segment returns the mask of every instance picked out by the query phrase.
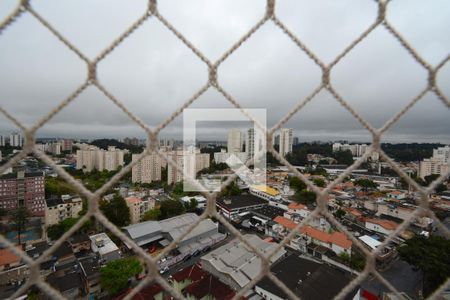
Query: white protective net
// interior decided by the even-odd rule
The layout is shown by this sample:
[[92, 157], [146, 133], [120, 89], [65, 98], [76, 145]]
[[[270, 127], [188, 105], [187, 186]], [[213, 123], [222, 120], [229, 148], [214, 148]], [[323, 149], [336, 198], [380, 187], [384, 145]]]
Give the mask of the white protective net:
[[[418, 215], [431, 217], [437, 226], [444, 232], [446, 238], [450, 238], [450, 232], [429, 208], [429, 196], [435, 188], [447, 178], [449, 174], [444, 174], [426, 188], [420, 186], [399, 168], [397, 164], [384, 153], [380, 146], [380, 140], [383, 134], [426, 94], [433, 93], [450, 109], [450, 102], [437, 85], [436, 80], [439, 70], [448, 62], [450, 55], [434, 67], [427, 63], [390, 23], [386, 16], [389, 1], [379, 0], [377, 16], [373, 23], [341, 52], [331, 63], [325, 64], [277, 17], [275, 0], [267, 0], [265, 14], [258, 22], [215, 62], [211, 61], [160, 14], [156, 0], [150, 0], [142, 16], [138, 19], [93, 60], [88, 59], [85, 55], [39, 14], [35, 11], [28, 0], [23, 0], [10, 15], [0, 23], [0, 35], [24, 14], [29, 14], [37, 20], [82, 60], [86, 63], [86, 81], [32, 127], [28, 129], [2, 107], [0, 111], [12, 122], [23, 131], [26, 141], [23, 150], [0, 168], [0, 174], [25, 157], [29, 153], [33, 153], [47, 164], [56, 170], [61, 177], [77, 189], [80, 194], [88, 199], [89, 207], [87, 213], [40, 257], [34, 260], [18, 249], [1, 235], [0, 242], [23, 259], [30, 269], [30, 276], [24, 285], [10, 297], [14, 298], [25, 293], [33, 284], [53, 299], [65, 298], [41, 278], [39, 268], [40, 264], [90, 218], [94, 217], [117, 237], [128, 244], [145, 263], [150, 274], [136, 286], [125, 299], [129, 299], [150, 282], [157, 282], [177, 299], [185, 299], [182, 295], [173, 289], [159, 273], [155, 263], [167, 253], [205, 218], [215, 217], [263, 260], [261, 273], [244, 288], [237, 293], [233, 300], [241, 297], [266, 275], [292, 299], [299, 298], [270, 272], [268, 259], [271, 255], [264, 254], [248, 243], [234, 227], [216, 211], [215, 199], [218, 193], [203, 193], [208, 200], [206, 209], [197, 222], [191, 225], [186, 232], [166, 247], [157, 257], [153, 258], [131, 240], [106, 218], [99, 209], [98, 199], [125, 175], [139, 160], [130, 163], [95, 192], [91, 192], [60, 167], [55, 164], [50, 157], [35, 148], [35, 135], [38, 130], [70, 103], [88, 87], [95, 87], [131, 118], [148, 136], [147, 148], [140, 158], [154, 151], [168, 159], [157, 150], [158, 134], [188, 107], [209, 89], [215, 89], [238, 109], [243, 109], [239, 102], [222, 87], [217, 76], [219, 67], [265, 23], [272, 22], [321, 69], [322, 79], [319, 85], [271, 128], [266, 129], [268, 145], [267, 149], [283, 164], [317, 194], [317, 207], [311, 215], [290, 232], [272, 253], [274, 254], [294, 237], [300, 228], [320, 213], [341, 231], [345, 233], [365, 255], [367, 260], [365, 269], [337, 295], [335, 299], [342, 299], [370, 274], [398, 296], [402, 297], [389, 281], [384, 279], [375, 268], [375, 256], [413, 221]], [[153, 130], [131, 112], [97, 80], [96, 66], [138, 28], [150, 18], [156, 19], [168, 29], [202, 61], [208, 66], [209, 74], [207, 83], [178, 108], [169, 117]], [[379, 129], [373, 127], [352, 108], [333, 86], [330, 80], [330, 72], [355, 46], [362, 42], [378, 27], [386, 29], [428, 74], [428, 82], [425, 88], [400, 111]], [[372, 144], [370, 150], [323, 190], [319, 189], [287, 161], [276, 152], [272, 144], [273, 133], [279, 129], [322, 90], [327, 91], [372, 134]], [[417, 208], [410, 218], [402, 223], [375, 251], [370, 252], [327, 210], [326, 199], [329, 192], [342, 181], [370, 155], [375, 150], [397, 173], [421, 195]], [[450, 284], [449, 279], [431, 295], [429, 299], [436, 299]], [[236, 178], [236, 174], [223, 183], [222, 189]], [[167, 163], [183, 172], [170, 158]], [[246, 114], [251, 121], [256, 121]]]

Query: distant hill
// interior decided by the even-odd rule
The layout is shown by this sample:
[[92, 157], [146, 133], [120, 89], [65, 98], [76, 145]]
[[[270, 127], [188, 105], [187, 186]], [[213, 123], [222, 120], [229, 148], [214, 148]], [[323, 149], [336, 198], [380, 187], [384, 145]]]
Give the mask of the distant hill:
[[133, 153], [140, 153], [142, 152], [144, 147], [142, 146], [127, 145], [115, 139], [99, 139], [92, 141], [90, 144], [106, 150], [109, 146], [114, 146], [119, 149], [127, 149], [131, 151]]

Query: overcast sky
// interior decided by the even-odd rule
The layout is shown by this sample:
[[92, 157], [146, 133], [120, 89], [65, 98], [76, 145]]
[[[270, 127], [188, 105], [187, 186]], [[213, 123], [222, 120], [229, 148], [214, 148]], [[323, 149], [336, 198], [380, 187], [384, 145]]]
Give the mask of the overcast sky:
[[[98, 65], [98, 77], [102, 84], [134, 113], [153, 127], [160, 123], [207, 82], [207, 66], [159, 22], [151, 18]], [[0, 35], [0, 105], [29, 127], [35, 123], [81, 84], [86, 79], [86, 66], [81, 60], [29, 14], [25, 14]], [[219, 83], [246, 108], [267, 108], [268, 125], [272, 126], [321, 82], [320, 69], [278, 28], [269, 22], [225, 61], [219, 69]], [[332, 71], [332, 83], [340, 94], [364, 117], [375, 126], [380, 127], [425, 87], [427, 74], [386, 30], [378, 28], [339, 63]], [[329, 63], [354, 39], [374, 21], [377, 7], [374, 1], [355, 0], [351, 1], [337, 0], [321, 1], [279, 0], [276, 7], [279, 18], [324, 62]], [[265, 9], [265, 0], [205, 0], [201, 1], [159, 0], [160, 13], [213, 62], [261, 18]], [[146, 1], [92, 0], [36, 0], [31, 2], [35, 9], [88, 57], [94, 58], [135, 20], [141, 16], [146, 6]], [[40, 137], [109, 137], [144, 136], [143, 131], [95, 88], [89, 88], [38, 132]], [[450, 48], [450, 1], [396, 0], [389, 5], [388, 18], [425, 60], [434, 66], [448, 55]], [[286, 124], [301, 141], [318, 140], [368, 140], [369, 136], [357, 121], [326, 92], [321, 92]], [[450, 110], [432, 94], [425, 97], [387, 133], [384, 141], [403, 142], [425, 141], [450, 143]], [[193, 108], [232, 107], [230, 103], [214, 90], [210, 89], [193, 104]], [[181, 115], [162, 131], [162, 137], [182, 138], [182, 119]], [[438, 83], [446, 95], [450, 97], [450, 62], [439, 72]], [[226, 138], [225, 128], [219, 126], [210, 126], [199, 131], [204, 139]], [[14, 7], [16, 1], [2, 0], [0, 4], [0, 19], [4, 18]], [[0, 115], [0, 133], [6, 134], [15, 128]]]

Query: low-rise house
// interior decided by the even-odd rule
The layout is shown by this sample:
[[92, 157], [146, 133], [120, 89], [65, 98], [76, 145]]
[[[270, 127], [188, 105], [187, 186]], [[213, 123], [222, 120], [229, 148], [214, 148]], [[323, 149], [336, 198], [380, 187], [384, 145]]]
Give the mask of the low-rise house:
[[91, 248], [93, 252], [97, 253], [104, 262], [108, 262], [117, 259], [121, 258], [121, 253], [119, 249], [115, 243], [110, 239], [106, 233], [100, 233], [95, 235], [89, 236], [91, 243]]
[[[395, 248], [392, 247], [388, 245], [376, 256], [377, 265], [384, 265], [388, 263], [389, 261], [395, 257]], [[366, 248], [370, 251], [374, 251], [383, 243], [370, 236], [366, 235], [365, 235], [358, 238]]]
[[[291, 202], [288, 207], [288, 211], [283, 214], [284, 217], [293, 221], [296, 223], [300, 223], [304, 219], [308, 217], [311, 213], [308, 207], [304, 205], [299, 203]], [[309, 219], [308, 225], [317, 228], [321, 229], [323, 231], [327, 230], [331, 227], [329, 223], [324, 217], [318, 216], [320, 217], [313, 217], [310, 221]]]
[[66, 241], [61, 244], [61, 246], [56, 249], [53, 253], [53, 257], [52, 257], [56, 264], [63, 265], [67, 263], [71, 263], [71, 262], [75, 261], [75, 256], [71, 246], [70, 245], [67, 241]]
[[75, 253], [90, 251], [91, 249], [91, 241], [88, 235], [86, 234], [77, 234], [69, 238], [69, 242], [72, 248], [72, 251]]
[[389, 235], [394, 232], [399, 225], [399, 224], [395, 222], [390, 220], [378, 219], [366, 219], [365, 223], [365, 227], [370, 230], [387, 235]]
[[185, 268], [170, 276], [168, 279], [172, 287], [177, 291], [181, 293], [183, 289], [191, 284], [200, 280], [208, 275], [208, 273], [202, 270], [198, 263], [193, 265]]
[[399, 200], [404, 199], [406, 198], [406, 194], [403, 192], [396, 190], [392, 191], [387, 193], [387, 197], [390, 198]]
[[90, 298], [94, 298], [100, 296], [101, 291], [100, 280], [101, 275], [100, 270], [100, 266], [97, 259], [94, 257], [86, 257], [78, 259], [78, 263], [81, 271], [80, 273], [81, 277], [86, 293]]
[[183, 293], [188, 300], [208, 300], [213, 299], [230, 300], [234, 297], [236, 293], [232, 289], [212, 275], [208, 273], [208, 275], [199, 280], [191, 284], [184, 289]]
[[54, 288], [59, 291], [62, 295], [68, 299], [78, 299], [84, 295], [83, 286], [80, 274], [77, 272], [70, 272], [60, 276], [54, 273], [49, 275], [47, 278], [48, 283]]
[[155, 200], [152, 198], [148, 198], [144, 199], [137, 197], [129, 197], [125, 198], [126, 203], [130, 211], [130, 222], [131, 224], [135, 224], [141, 222], [143, 217], [146, 212], [155, 207]]
[[[261, 259], [250, 250], [243, 242], [236, 238], [232, 241], [212, 251], [201, 258], [201, 263], [203, 270], [210, 273], [216, 277], [221, 281], [235, 290], [239, 290], [244, 287], [260, 273], [261, 269]], [[243, 237], [249, 243], [263, 253], [268, 255], [272, 253], [277, 246], [277, 244], [267, 242], [262, 240], [256, 235], [247, 234]], [[282, 248], [269, 259], [273, 263], [285, 255], [286, 251]]]
[[[292, 240], [290, 246], [300, 251], [307, 252], [306, 247], [307, 244], [312, 243], [323, 246], [331, 250], [337, 254], [344, 252], [348, 254], [351, 254], [352, 241], [343, 233], [339, 232], [328, 233], [309, 226], [303, 226], [300, 230], [297, 237]], [[289, 219], [279, 216], [274, 219], [276, 223], [274, 231], [279, 233], [282, 237], [286, 236], [289, 232], [295, 228], [298, 224]]]
[[[15, 254], [11, 250], [7, 248], [2, 248], [4, 249], [0, 249], [0, 271], [2, 271], [16, 267], [20, 265], [21, 265], [21, 258]], [[22, 246], [16, 246], [17, 249], [22, 250]]]
[[68, 218], [77, 218], [82, 210], [83, 205], [82, 200], [79, 196], [73, 196], [65, 195], [65, 197], [54, 196], [47, 199], [46, 198], [45, 216], [45, 223], [47, 227], [49, 226], [58, 224]]
[[[15, 282], [21, 281], [27, 278], [29, 274], [29, 269], [27, 265], [23, 263], [21, 258], [15, 254], [10, 250], [6, 248], [2, 248], [4, 249], [0, 249], [0, 285], [4, 285], [9, 284]], [[20, 246], [15, 247], [20, 250], [23, 248]]]

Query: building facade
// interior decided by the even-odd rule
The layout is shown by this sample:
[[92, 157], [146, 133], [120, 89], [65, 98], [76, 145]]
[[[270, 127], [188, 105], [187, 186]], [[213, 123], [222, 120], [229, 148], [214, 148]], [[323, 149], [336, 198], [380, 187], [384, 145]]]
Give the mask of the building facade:
[[22, 136], [18, 133], [12, 133], [10, 136], [9, 143], [11, 147], [22, 147], [23, 145], [23, 140]]
[[187, 174], [193, 178], [195, 178], [197, 173], [201, 170], [205, 169], [210, 167], [210, 158], [208, 153], [200, 153], [199, 149], [190, 148], [186, 150], [178, 150], [168, 153], [168, 158], [173, 160], [177, 165], [180, 170], [174, 167], [169, 163], [167, 168], [168, 172], [168, 184], [178, 183], [183, 181], [183, 172], [179, 172], [182, 170]]
[[107, 170], [110, 171], [116, 170], [124, 165], [124, 157], [125, 151], [117, 149], [111, 146], [106, 150], [100, 149], [94, 146], [84, 147], [84, 149], [77, 150], [76, 157], [77, 155], [77, 160], [76, 169], [82, 169], [87, 172], [90, 172], [95, 169], [99, 171]]
[[70, 197], [56, 198], [51, 198], [46, 200], [45, 215], [45, 223], [47, 227], [49, 226], [58, 224], [68, 218], [77, 218], [82, 210], [82, 199], [77, 196], [68, 196]]
[[45, 186], [43, 173], [39, 172], [31, 173], [26, 173], [20, 170], [19, 172], [6, 174], [0, 176], [0, 205], [5, 211], [13, 210], [21, 206], [25, 206], [33, 216], [45, 216]]
[[280, 140], [279, 151], [280, 155], [284, 157], [287, 154], [292, 152], [293, 144], [293, 129], [291, 128], [282, 128], [280, 131]]
[[241, 131], [238, 129], [234, 128], [229, 131], [228, 136], [227, 148], [229, 153], [240, 152], [242, 151], [243, 137]]
[[[137, 164], [132, 167], [132, 183], [150, 183], [156, 181], [161, 181], [161, 158], [157, 154], [153, 153], [142, 158]], [[132, 160], [133, 162], [137, 160], [140, 154], [132, 154]]]

